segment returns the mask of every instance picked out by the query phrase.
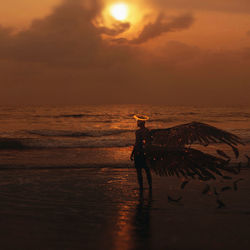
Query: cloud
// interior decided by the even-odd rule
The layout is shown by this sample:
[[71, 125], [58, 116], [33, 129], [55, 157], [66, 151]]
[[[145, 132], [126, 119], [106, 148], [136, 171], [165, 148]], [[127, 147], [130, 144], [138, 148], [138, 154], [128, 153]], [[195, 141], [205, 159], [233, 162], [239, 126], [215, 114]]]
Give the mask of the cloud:
[[146, 24], [139, 36], [132, 40], [120, 39], [116, 40], [117, 46], [111, 45], [106, 41], [101, 38], [101, 34], [105, 34], [114, 37], [126, 31], [130, 28], [130, 23], [124, 23], [118, 22], [114, 23], [112, 28], [104, 27], [96, 27], [92, 21], [101, 13], [102, 7], [101, 2], [97, 0], [91, 1], [89, 5], [83, 5], [81, 0], [65, 0], [61, 5], [56, 7], [50, 15], [42, 19], [34, 20], [29, 28], [14, 34], [8, 29], [0, 27], [0, 59], [7, 59], [26, 62], [41, 63], [49, 65], [63, 65], [69, 67], [89, 67], [94, 66], [109, 65], [113, 63], [115, 58], [129, 58], [133, 52], [133, 48], [124, 45], [124, 41], [130, 44], [142, 44], [167, 32], [174, 32], [189, 28], [195, 19], [189, 14], [178, 16], [167, 22], [163, 14], [160, 14], [154, 23]]
[[154, 23], [146, 24], [139, 36], [130, 42], [112, 43], [102, 38], [102, 34], [107, 34], [113, 37], [130, 28], [129, 24], [115, 24], [112, 28], [96, 27], [93, 21], [101, 12], [102, 6], [100, 2], [91, 0], [88, 5], [82, 5], [87, 1], [73, 0], [67, 0], [53, 10], [50, 15], [42, 19], [34, 20], [29, 28], [15, 34], [11, 29], [0, 27], [0, 66], [1, 84], [0, 102], [5, 104], [32, 103], [38, 104], [57, 103], [67, 104], [78, 103], [151, 103], [184, 104], [214, 103], [249, 102], [250, 80], [249, 66], [250, 62], [248, 55], [250, 49], [234, 51], [208, 51], [177, 41], [169, 41], [163, 46], [158, 46], [152, 51], [145, 49], [144, 43], [161, 35], [166, 32], [176, 32], [190, 27], [194, 21], [192, 15], [182, 15], [169, 20], [160, 14]]
[[[99, 9], [99, 5], [97, 3], [92, 9], [87, 9], [82, 6], [80, 1], [75, 0], [73, 1], [64, 1], [64, 3], [56, 8], [52, 14], [43, 19], [33, 21], [31, 25], [28, 29], [15, 34], [8, 33], [6, 37], [6, 30], [5, 33], [5, 39], [0, 39], [0, 58], [5, 59], [11, 59], [21, 61], [51, 63], [73, 63], [74, 59], [87, 64], [93, 57], [93, 53], [98, 50], [99, 46], [102, 42], [98, 32], [95, 28], [91, 21], [98, 13]], [[1, 28], [0, 34], [5, 31]]]
[[169, 22], [165, 21], [165, 16], [162, 14], [160, 14], [154, 23], [150, 23], [146, 25], [145, 26], [140, 34], [137, 38], [130, 41], [130, 43], [135, 44], [139, 44], [144, 43], [151, 39], [155, 38], [163, 34], [163, 33], [181, 31], [179, 30], [187, 29], [192, 25], [194, 21], [194, 17], [192, 15], [188, 14], [182, 15], [174, 18], [170, 21]]
[[7, 28], [0, 25], [0, 39], [2, 40], [7, 39], [10, 34], [12, 31], [12, 29], [11, 28]]
[[113, 28], [104, 27], [100, 27], [98, 28], [99, 32], [110, 36], [116, 36], [128, 30], [130, 27], [131, 26], [130, 23], [124, 23], [118, 22], [113, 24]]
[[147, 0], [147, 2], [151, 4], [160, 8], [160, 9], [165, 8], [171, 9], [172, 8], [188, 10], [204, 10], [213, 11], [243, 13], [250, 13], [250, 1], [248, 0], [219, 0], [221, 1], [215, 0], [204, 1], [198, 0], [188, 0], [190, 1], [182, 0]]
[[137, 38], [129, 40], [125, 38], [121, 37], [119, 38], [113, 39], [113, 41], [119, 44], [127, 43], [132, 44], [141, 44], [145, 43], [150, 40], [158, 37], [165, 33], [174, 32], [175, 32], [187, 29], [191, 27], [191, 26], [194, 22], [194, 17], [190, 14], [181, 15], [177, 17], [173, 18], [169, 21], [166, 20], [165, 16], [163, 13], [159, 14], [155, 21], [156, 22], [146, 24]]
[[50, 15], [42, 19], [34, 20], [29, 28], [13, 34], [12, 29], [0, 27], [0, 60], [9, 60], [32, 63], [41, 63], [58, 67], [94, 67], [107, 66], [122, 58], [123, 60], [130, 57], [132, 52], [130, 48], [123, 46], [112, 46], [106, 41], [102, 39], [101, 35], [104, 34], [111, 36], [115, 36], [124, 32], [130, 28], [130, 24], [118, 22], [114, 23], [112, 28], [104, 27], [96, 27], [93, 21], [102, 11], [101, 1], [95, 0], [90, 2], [78, 0], [65, 0], [62, 4], [56, 7]]

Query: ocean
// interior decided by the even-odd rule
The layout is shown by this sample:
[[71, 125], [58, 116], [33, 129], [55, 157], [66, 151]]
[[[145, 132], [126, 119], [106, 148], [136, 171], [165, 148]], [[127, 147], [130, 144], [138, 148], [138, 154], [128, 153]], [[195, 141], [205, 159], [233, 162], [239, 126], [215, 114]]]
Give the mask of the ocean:
[[[246, 107], [192, 107], [133, 105], [96, 105], [94, 106], [61, 106], [55, 107], [46, 106], [0, 107], [0, 168], [4, 169], [9, 168], [68, 168], [95, 167], [115, 167], [120, 168], [132, 166], [129, 157], [135, 139], [134, 132], [136, 129], [136, 123], [132, 116], [135, 114], [143, 114], [149, 116], [150, 120], [146, 123], [149, 128], [166, 128], [185, 123], [194, 121], [206, 123], [231, 132], [239, 136], [246, 145], [241, 147], [240, 146], [241, 160], [246, 161], [245, 154], [249, 154], [250, 142], [250, 108]], [[215, 151], [218, 147], [226, 152], [230, 152], [230, 147], [223, 145], [211, 145], [211, 147], [206, 148], [210, 153]]]
[[[249, 155], [250, 135], [250, 108], [215, 108], [126, 105], [110, 106], [35, 107], [0, 107], [0, 191], [1, 249], [156, 249], [249, 249], [249, 233], [250, 195], [249, 169], [245, 168], [233, 179], [219, 178], [205, 182], [198, 180], [190, 180], [185, 189], [180, 189], [184, 179], [175, 177], [164, 177], [153, 175], [153, 193], [149, 192], [146, 179], [143, 193], [139, 193], [136, 172], [129, 158], [134, 141], [134, 133], [136, 126], [133, 114], [146, 114], [151, 118], [146, 125], [150, 128], [166, 128], [180, 124], [195, 121], [207, 123], [234, 133], [241, 137], [245, 145], [240, 147], [241, 160], [246, 161], [245, 153]], [[217, 148], [223, 149], [228, 154], [233, 155], [229, 146], [219, 144], [201, 148], [214, 154]], [[226, 207], [218, 209], [218, 202], [222, 201]], [[210, 186], [212, 190], [205, 195], [203, 190]], [[181, 199], [180, 202], [171, 202], [168, 198]], [[237, 181], [237, 192], [234, 188]], [[220, 194], [215, 195], [214, 190]], [[228, 191], [222, 192], [223, 188]]]

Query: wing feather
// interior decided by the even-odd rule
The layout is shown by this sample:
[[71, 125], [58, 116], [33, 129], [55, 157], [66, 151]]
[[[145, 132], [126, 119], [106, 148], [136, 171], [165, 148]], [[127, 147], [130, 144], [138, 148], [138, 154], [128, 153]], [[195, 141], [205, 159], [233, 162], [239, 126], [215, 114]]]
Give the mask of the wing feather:
[[219, 129], [215, 127], [204, 123], [196, 122], [191, 122], [193, 123], [184, 124], [170, 128], [166, 129], [155, 129], [151, 131], [152, 144], [156, 145], [165, 146], [169, 148], [182, 148], [186, 146], [186, 145], [190, 145], [196, 142], [204, 146], [206, 146], [212, 143], [224, 143], [232, 147], [236, 157], [238, 157], [238, 149], [234, 146], [240, 145], [238, 144], [243, 144], [240, 138], [237, 136], [224, 130]]
[[216, 175], [217, 176], [223, 177], [222, 171], [234, 174], [238, 174], [234, 166], [229, 166], [227, 161], [222, 159], [202, 152], [191, 148], [183, 150], [171, 151], [157, 150], [156, 148], [146, 153], [147, 163], [150, 168], [158, 175], [163, 176], [182, 176], [186, 178], [190, 177], [193, 179], [197, 177], [201, 180], [207, 180], [216, 179]]

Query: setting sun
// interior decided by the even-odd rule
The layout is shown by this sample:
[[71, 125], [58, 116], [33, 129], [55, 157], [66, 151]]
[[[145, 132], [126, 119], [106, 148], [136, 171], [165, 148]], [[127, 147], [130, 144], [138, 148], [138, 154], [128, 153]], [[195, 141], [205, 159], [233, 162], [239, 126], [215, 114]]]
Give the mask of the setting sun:
[[117, 20], [121, 21], [125, 20], [128, 16], [128, 6], [124, 3], [118, 3], [111, 6], [110, 11], [110, 12], [112, 16], [113, 17]]

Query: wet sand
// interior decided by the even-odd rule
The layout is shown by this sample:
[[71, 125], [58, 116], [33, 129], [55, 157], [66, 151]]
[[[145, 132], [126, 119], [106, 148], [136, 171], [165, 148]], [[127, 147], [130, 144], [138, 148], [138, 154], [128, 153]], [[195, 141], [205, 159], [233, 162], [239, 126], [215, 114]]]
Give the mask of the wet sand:
[[[181, 179], [174, 177], [161, 177], [153, 176], [153, 192], [151, 196], [146, 188], [142, 197], [138, 192], [135, 171], [134, 169], [89, 168], [70, 170], [65, 169], [55, 170], [7, 170], [1, 171], [0, 180], [0, 249], [7, 249], [144, 249], [249, 249], [250, 245], [250, 170], [243, 170], [238, 178], [242, 177], [246, 180], [239, 183], [239, 191], [225, 191], [221, 197], [227, 206], [218, 210], [215, 196], [211, 194], [201, 195], [202, 190], [206, 184], [198, 181], [190, 181], [184, 190], [180, 190]], [[209, 184], [216, 186], [218, 190], [225, 185], [231, 185], [232, 181], [223, 180], [223, 183], [219, 181], [209, 182]], [[168, 196], [175, 198], [183, 197], [180, 203], [168, 202]]]

